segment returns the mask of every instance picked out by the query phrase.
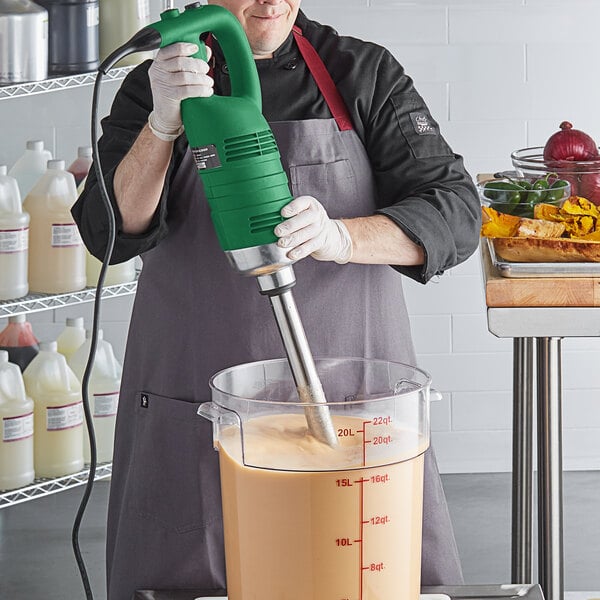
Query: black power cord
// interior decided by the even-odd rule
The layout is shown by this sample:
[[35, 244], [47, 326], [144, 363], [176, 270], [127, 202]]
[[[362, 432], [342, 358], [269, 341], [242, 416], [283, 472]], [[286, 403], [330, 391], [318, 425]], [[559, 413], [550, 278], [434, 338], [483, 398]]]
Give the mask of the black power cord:
[[93, 91], [91, 115], [91, 132], [93, 165], [102, 200], [108, 217], [108, 232], [107, 243], [96, 287], [89, 355], [81, 382], [83, 407], [90, 445], [90, 468], [83, 495], [72, 527], [72, 545], [87, 600], [93, 600], [93, 595], [79, 543], [79, 536], [81, 525], [93, 488], [97, 467], [97, 451], [93, 420], [90, 408], [88, 388], [97, 347], [102, 291], [107, 270], [113, 253], [116, 235], [116, 219], [106, 186], [99, 156], [97, 126], [99, 96], [102, 77], [120, 60], [130, 54], [140, 51], [153, 50], [159, 47], [161, 43], [160, 33], [151, 28], [144, 28], [105, 59], [98, 69]]

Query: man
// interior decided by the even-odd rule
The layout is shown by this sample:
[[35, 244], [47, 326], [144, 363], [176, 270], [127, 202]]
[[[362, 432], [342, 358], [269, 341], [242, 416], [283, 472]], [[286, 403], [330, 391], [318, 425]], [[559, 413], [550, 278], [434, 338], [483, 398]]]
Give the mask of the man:
[[[254, 279], [240, 277], [228, 264], [218, 244], [182, 127], [179, 104], [185, 97], [229, 93], [228, 72], [216, 39], [209, 64], [190, 57], [197, 47], [178, 43], [160, 50], [152, 64], [146, 62], [127, 77], [104, 124], [100, 150], [108, 189], [117, 214], [118, 235], [113, 259], [116, 263], [142, 253], [144, 264], [137, 291], [126, 352], [117, 427], [108, 526], [107, 569], [109, 600], [129, 600], [135, 589], [225, 588], [218, 464], [210, 424], [195, 415], [198, 404], [209, 399], [208, 378], [224, 367], [283, 355], [283, 347], [267, 300], [260, 296]], [[332, 29], [309, 20], [299, 9], [301, 0], [211, 0], [233, 12], [245, 29], [256, 61], [263, 94], [263, 111], [276, 136], [295, 199], [281, 210], [287, 220], [275, 229], [279, 242], [297, 262], [295, 296], [314, 355], [381, 358], [416, 364], [400, 274], [425, 282], [468, 258], [477, 246], [480, 218], [478, 195], [459, 157], [451, 151], [410, 79], [388, 51], [376, 45], [337, 35]], [[426, 454], [422, 584], [459, 584], [462, 577], [446, 503], [432, 452]], [[106, 222], [95, 177], [91, 175], [73, 211], [91, 253], [102, 258], [106, 242]]]

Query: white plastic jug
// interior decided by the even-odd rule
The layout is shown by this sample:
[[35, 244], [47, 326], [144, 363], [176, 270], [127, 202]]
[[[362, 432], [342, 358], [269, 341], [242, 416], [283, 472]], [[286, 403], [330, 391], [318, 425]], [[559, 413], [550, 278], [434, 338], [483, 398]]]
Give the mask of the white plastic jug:
[[49, 160], [46, 172], [26, 197], [24, 203], [25, 210], [30, 214], [29, 273], [29, 287], [31, 291], [47, 293], [64, 293], [83, 289], [86, 285], [85, 264], [85, 249], [78, 228], [70, 211], [77, 197], [75, 182], [73, 175], [65, 170], [64, 160]]
[[24, 296], [28, 293], [28, 255], [29, 215], [23, 211], [17, 180], [7, 174], [7, 167], [3, 164], [0, 168], [0, 300], [5, 300], [17, 298]]
[[48, 150], [44, 149], [44, 142], [41, 140], [28, 140], [26, 143], [26, 149], [24, 153], [15, 163], [9, 171], [8, 174], [16, 179], [18, 183], [22, 200], [29, 192], [45, 172], [47, 167], [47, 162], [52, 159], [52, 153]]
[[[136, 259], [133, 258], [122, 263], [109, 265], [106, 271], [104, 282], [104, 286], [112, 285], [116, 285], [128, 283], [134, 281], [136, 277]], [[102, 263], [92, 255], [86, 251], [86, 272], [87, 286], [95, 287], [97, 285]]]
[[2, 422], [2, 436], [0, 440], [0, 491], [4, 491], [19, 488], [34, 481], [34, 456], [33, 452], [34, 444], [33, 436], [34, 428], [34, 402], [26, 394], [22, 375], [19, 366], [8, 361], [8, 352], [0, 350], [0, 418]]
[[28, 366], [23, 375], [27, 394], [34, 400], [34, 463], [36, 475], [40, 477], [57, 477], [75, 473], [83, 468], [83, 414], [80, 382], [68, 365], [64, 356], [58, 353], [56, 341], [40, 342], [40, 351]]
[[[88, 388], [88, 392], [96, 439], [98, 463], [112, 461], [115, 426], [121, 380], [121, 366], [115, 358], [113, 349], [110, 343], [103, 339], [103, 332], [99, 329], [96, 351]], [[68, 361], [71, 368], [81, 381], [91, 348], [91, 332], [87, 329], [85, 341]], [[89, 463], [90, 457], [90, 448], [88, 436], [84, 435], [84, 460]]]
[[[150, 23], [150, 11], [149, 0], [101, 0], [99, 5], [100, 11], [100, 57], [102, 61], [113, 51], [131, 38], [139, 30]], [[117, 67], [138, 64], [154, 55], [150, 52], [139, 52], [128, 56], [118, 62]]]
[[83, 317], [75, 317], [73, 318], [66, 318], [65, 327], [59, 335], [57, 339], [57, 349], [68, 361], [78, 348], [85, 342], [86, 336]]

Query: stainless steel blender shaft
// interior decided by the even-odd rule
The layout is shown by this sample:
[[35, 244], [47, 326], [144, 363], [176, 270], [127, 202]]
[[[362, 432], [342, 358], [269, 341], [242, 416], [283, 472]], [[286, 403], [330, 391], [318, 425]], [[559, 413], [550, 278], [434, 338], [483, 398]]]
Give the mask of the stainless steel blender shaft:
[[306, 336], [291, 290], [296, 280], [290, 265], [275, 273], [257, 277], [262, 294], [268, 295], [287, 355], [300, 400], [306, 404], [305, 413], [309, 429], [313, 436], [332, 447], [337, 445], [337, 437], [333, 426], [323, 390]]

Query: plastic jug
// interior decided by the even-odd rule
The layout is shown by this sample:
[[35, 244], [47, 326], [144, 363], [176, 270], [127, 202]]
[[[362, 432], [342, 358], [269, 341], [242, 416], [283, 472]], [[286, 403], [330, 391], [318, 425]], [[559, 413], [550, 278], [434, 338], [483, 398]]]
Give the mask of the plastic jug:
[[18, 366], [9, 362], [7, 352], [0, 349], [0, 418], [2, 422], [2, 436], [0, 440], [0, 491], [11, 490], [31, 483], [34, 479], [33, 434], [34, 419], [33, 415], [34, 407], [33, 401], [26, 396], [22, 374]]
[[[77, 188], [86, 177], [92, 164], [92, 146], [82, 146], [78, 148], [77, 157], [68, 167], [67, 171], [73, 174]], [[78, 194], [79, 196], [79, 189]]]
[[316, 440], [308, 432], [306, 417], [286, 358], [230, 367], [212, 377], [210, 383], [212, 402], [202, 404], [197, 413], [213, 421], [214, 443], [219, 452], [227, 573], [228, 599], [235, 600], [251, 597], [272, 600], [367, 598], [418, 600], [420, 585], [424, 452], [429, 447], [429, 414], [430, 376], [411, 366], [380, 360], [346, 358], [315, 360], [337, 435], [338, 446], [333, 448]]
[[47, 162], [52, 159], [52, 153], [44, 148], [44, 142], [41, 140], [30, 140], [26, 142], [26, 149], [24, 153], [15, 163], [8, 172], [9, 175], [17, 180], [22, 200], [24, 199], [42, 175], [46, 172], [47, 166]]
[[67, 363], [70, 358], [81, 345], [85, 342], [86, 334], [83, 317], [75, 317], [73, 318], [66, 318], [65, 327], [59, 335], [57, 339], [57, 351], [67, 358]]
[[[106, 271], [104, 282], [104, 286], [112, 285], [116, 285], [128, 283], [134, 281], [136, 277], [136, 259], [134, 258], [122, 263], [109, 265]], [[86, 251], [86, 276], [87, 286], [95, 287], [97, 285], [102, 263], [92, 255]]]
[[25, 199], [24, 208], [30, 215], [29, 276], [29, 287], [31, 291], [47, 293], [64, 293], [83, 289], [86, 285], [85, 262], [85, 249], [77, 226], [71, 214], [70, 210], [77, 197], [74, 176], [65, 170], [64, 160], [51, 160], [45, 173]]
[[[100, 0], [100, 56], [102, 61], [114, 50], [130, 39], [134, 34], [150, 22], [150, 11], [149, 0]], [[139, 52], [128, 56], [117, 63], [116, 67], [139, 64], [154, 55], [150, 52]]]
[[37, 477], [57, 477], [71, 474], [83, 469], [83, 415], [80, 383], [68, 365], [64, 356], [58, 353], [56, 341], [40, 342], [40, 351], [24, 372], [23, 376], [27, 393], [34, 400], [34, 464]]
[[24, 296], [28, 293], [28, 252], [29, 216], [22, 208], [20, 193], [16, 179], [7, 175], [7, 167], [3, 165], [0, 168], [0, 300], [5, 300], [17, 298]]
[[[111, 344], [103, 338], [103, 332], [99, 329], [96, 351], [88, 388], [88, 393], [96, 438], [97, 454], [98, 463], [112, 461], [115, 426], [121, 380], [121, 366], [116, 359]], [[87, 363], [91, 345], [91, 332], [87, 330], [85, 343], [76, 351], [68, 361], [71, 368], [81, 381]], [[90, 448], [88, 436], [84, 434], [84, 459], [86, 463], [90, 461]]]
[[0, 333], [0, 350], [7, 350], [10, 362], [18, 365], [23, 372], [24, 370], [38, 353], [39, 349], [39, 342], [32, 330], [31, 324], [27, 322], [25, 314], [20, 314], [9, 317], [7, 326]]

